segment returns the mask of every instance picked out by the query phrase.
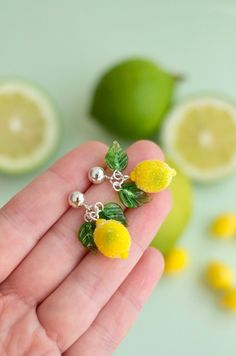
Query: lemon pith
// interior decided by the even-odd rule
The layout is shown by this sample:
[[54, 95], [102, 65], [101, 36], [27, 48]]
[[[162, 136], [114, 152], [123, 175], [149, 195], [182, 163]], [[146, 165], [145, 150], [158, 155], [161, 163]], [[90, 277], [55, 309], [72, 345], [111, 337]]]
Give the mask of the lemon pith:
[[130, 174], [130, 179], [136, 183], [137, 187], [145, 192], [150, 193], [158, 192], [168, 187], [171, 182], [172, 178], [176, 175], [176, 171], [173, 169], [166, 163], [162, 161], [154, 160], [146, 160], [139, 163]]
[[128, 258], [131, 242], [131, 238], [128, 229], [121, 223], [119, 221], [113, 220], [98, 219], [96, 223], [96, 227], [94, 233], [94, 240], [97, 247], [100, 252], [105, 256], [112, 258], [121, 258], [123, 259]]

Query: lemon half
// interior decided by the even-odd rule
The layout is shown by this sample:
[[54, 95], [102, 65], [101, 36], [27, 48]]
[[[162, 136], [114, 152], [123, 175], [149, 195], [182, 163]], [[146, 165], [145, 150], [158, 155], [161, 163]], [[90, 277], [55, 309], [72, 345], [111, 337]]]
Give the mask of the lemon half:
[[199, 181], [212, 181], [227, 175], [236, 169], [236, 108], [231, 104], [221, 99], [213, 97], [202, 97], [193, 99], [178, 106], [168, 117], [163, 128], [162, 136], [164, 147], [169, 155], [189, 177]]
[[41, 90], [31, 84], [21, 81], [9, 80], [0, 83], [0, 171], [13, 174], [25, 173], [34, 169], [44, 162], [50, 155], [58, 142], [60, 129], [59, 126], [58, 114], [51, 101]]

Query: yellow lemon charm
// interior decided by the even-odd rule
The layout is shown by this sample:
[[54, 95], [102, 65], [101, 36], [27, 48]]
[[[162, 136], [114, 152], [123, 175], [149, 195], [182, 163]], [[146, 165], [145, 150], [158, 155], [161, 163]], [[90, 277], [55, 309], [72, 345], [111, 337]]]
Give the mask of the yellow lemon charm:
[[236, 235], [236, 214], [223, 214], [219, 216], [218, 216], [213, 223], [212, 227], [211, 228], [212, 233], [218, 238], [221, 239], [229, 239], [235, 235]]
[[217, 289], [227, 289], [231, 287], [233, 282], [233, 272], [230, 267], [225, 264], [221, 262], [210, 262], [208, 266], [206, 273], [206, 278], [208, 283], [212, 288]]
[[171, 182], [172, 178], [176, 175], [176, 171], [173, 169], [166, 163], [162, 161], [154, 160], [147, 160], [139, 163], [130, 174], [130, 179], [136, 183], [137, 187], [147, 193], [153, 193], [158, 192], [168, 187]]
[[185, 269], [188, 263], [189, 259], [188, 253], [185, 249], [181, 248], [173, 248], [165, 257], [165, 272], [166, 274], [170, 274], [175, 273], [181, 271]]
[[94, 241], [99, 251], [105, 256], [112, 258], [121, 258], [123, 259], [128, 258], [131, 242], [131, 238], [128, 229], [121, 223], [119, 221], [113, 220], [98, 219], [96, 223], [96, 227], [94, 231]]
[[228, 310], [236, 312], [236, 288], [230, 288], [223, 297], [221, 301], [221, 305], [228, 309]]

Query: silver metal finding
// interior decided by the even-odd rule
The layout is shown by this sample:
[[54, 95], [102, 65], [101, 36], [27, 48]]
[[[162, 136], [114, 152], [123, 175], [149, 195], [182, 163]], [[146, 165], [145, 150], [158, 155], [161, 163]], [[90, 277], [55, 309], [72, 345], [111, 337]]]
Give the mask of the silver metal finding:
[[87, 222], [96, 221], [99, 217], [99, 213], [104, 209], [104, 205], [100, 202], [96, 202], [95, 204], [91, 204], [91, 205], [84, 204], [84, 206], [86, 210], [84, 216], [84, 220]]
[[83, 205], [85, 200], [84, 194], [79, 191], [73, 191], [75, 192], [71, 192], [68, 198], [69, 205], [73, 207], [73, 208], [77, 208]]
[[112, 175], [113, 176], [105, 176], [110, 182], [112, 186], [115, 191], [120, 191], [122, 189], [122, 185], [125, 181], [129, 179], [129, 176], [127, 175], [123, 175], [123, 173], [118, 170], [115, 170]]
[[[104, 205], [100, 202], [96, 202], [95, 204], [86, 204], [84, 194], [78, 191], [75, 191], [69, 194], [68, 201], [73, 208], [77, 208], [81, 206], [85, 208], [84, 220], [87, 222], [96, 221], [99, 217], [99, 213], [104, 209]], [[125, 181], [129, 179], [129, 175], [124, 175], [121, 171], [117, 170], [114, 171], [111, 176], [105, 175], [103, 168], [99, 167], [93, 167], [89, 172], [89, 177], [90, 181], [96, 184], [101, 183], [105, 178], [110, 182], [112, 186], [115, 191], [119, 191], [122, 189], [122, 185]]]
[[84, 194], [78, 191], [74, 191], [69, 194], [68, 201], [70, 206], [74, 208], [78, 208], [82, 206], [85, 208], [84, 220], [87, 222], [96, 221], [99, 217], [99, 213], [104, 209], [104, 205], [100, 202], [96, 202], [95, 204], [86, 204]]
[[99, 184], [103, 182], [105, 178], [105, 173], [103, 168], [101, 167], [95, 166], [97, 167], [93, 167], [89, 170], [88, 177], [91, 182], [95, 184]]

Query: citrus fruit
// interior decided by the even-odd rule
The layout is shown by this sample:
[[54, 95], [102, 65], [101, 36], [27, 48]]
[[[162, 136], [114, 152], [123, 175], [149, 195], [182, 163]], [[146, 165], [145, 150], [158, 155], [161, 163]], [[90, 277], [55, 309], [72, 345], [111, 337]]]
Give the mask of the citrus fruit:
[[229, 288], [231, 289], [227, 290], [225, 294], [221, 300], [221, 305], [230, 311], [236, 312], [236, 288]]
[[171, 184], [169, 188], [172, 194], [172, 209], [159, 230], [152, 242], [152, 245], [157, 248], [163, 253], [166, 254], [172, 249], [176, 242], [181, 236], [191, 216], [192, 208], [192, 188], [191, 184], [189, 180], [179, 169], [175, 167], [177, 173]]
[[221, 215], [220, 215], [214, 220], [212, 225], [211, 227], [211, 231], [217, 238], [226, 240], [236, 236], [236, 214], [234, 213], [226, 213]]
[[172, 180], [172, 178], [176, 175], [176, 171], [173, 169], [166, 163], [162, 161], [154, 160], [146, 160], [139, 163], [130, 174], [130, 179], [136, 183], [137, 187], [145, 192], [150, 193], [158, 192], [168, 187]]
[[170, 106], [176, 82], [176, 77], [175, 77], [156, 64], [146, 59], [131, 59], [119, 63], [105, 73], [98, 83], [92, 101], [91, 113], [94, 118], [106, 128], [114, 133], [125, 137], [137, 139], [151, 136], [156, 132], [166, 111]]
[[189, 261], [189, 256], [187, 250], [186, 250], [182, 248], [173, 248], [173, 249], [169, 251], [167, 255], [165, 257], [165, 273], [168, 274], [173, 274], [181, 271], [185, 269]]
[[206, 273], [206, 278], [208, 283], [212, 288], [217, 289], [227, 289], [231, 287], [232, 287], [233, 281], [233, 272], [231, 268], [225, 264], [221, 262], [212, 262], [208, 265]]
[[0, 171], [13, 174], [23, 173], [31, 170], [37, 167], [47, 159], [54, 149], [58, 141], [59, 133], [58, 115], [50, 99], [40, 90], [31, 84], [21, 81], [9, 80], [0, 82]]
[[203, 181], [211, 181], [227, 175], [236, 168], [236, 108], [231, 104], [221, 99], [213, 97], [199, 97], [188, 101], [176, 107], [166, 120], [163, 129], [163, 140], [164, 146], [171, 159], [175, 161], [186, 174], [196, 180]]
[[128, 230], [121, 222], [114, 220], [97, 219], [96, 226], [94, 233], [94, 240], [97, 247], [100, 252], [105, 256], [112, 258], [121, 258], [123, 259], [128, 258], [131, 242], [131, 238]]

